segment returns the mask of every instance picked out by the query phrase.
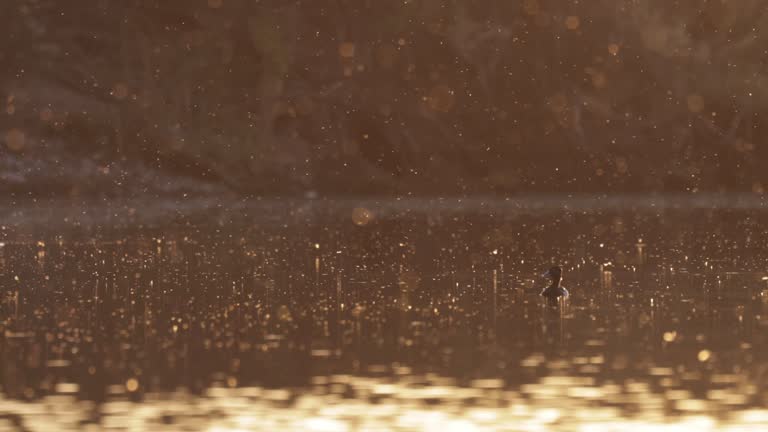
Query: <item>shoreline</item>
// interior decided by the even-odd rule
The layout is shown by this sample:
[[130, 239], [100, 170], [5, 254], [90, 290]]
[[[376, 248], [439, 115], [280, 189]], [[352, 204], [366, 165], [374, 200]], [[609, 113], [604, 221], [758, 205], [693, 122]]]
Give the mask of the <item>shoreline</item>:
[[272, 223], [298, 222], [349, 214], [355, 207], [369, 211], [373, 218], [384, 219], [403, 217], [434, 217], [468, 215], [497, 217], [560, 213], [579, 213], [624, 212], [655, 213], [667, 211], [726, 210], [768, 212], [768, 197], [755, 194], [698, 194], [632, 195], [567, 194], [525, 195], [510, 197], [491, 196], [411, 198], [383, 197], [379, 198], [363, 197], [359, 198], [347, 197], [305, 199], [299, 198], [261, 198], [243, 199], [187, 198], [183, 199], [149, 198], [87, 200], [51, 199], [40, 200], [32, 198], [13, 201], [0, 208], [0, 225], [7, 227], [36, 227], [52, 229], [67, 227], [132, 226], [158, 227], [188, 220]]

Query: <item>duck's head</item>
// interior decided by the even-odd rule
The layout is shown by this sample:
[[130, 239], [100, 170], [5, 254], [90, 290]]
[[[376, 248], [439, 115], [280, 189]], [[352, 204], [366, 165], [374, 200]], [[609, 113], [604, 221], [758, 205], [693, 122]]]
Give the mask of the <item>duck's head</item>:
[[542, 276], [550, 279], [554, 282], [559, 282], [561, 279], [562, 274], [562, 270], [560, 266], [555, 266], [550, 268], [547, 272], [545, 272]]

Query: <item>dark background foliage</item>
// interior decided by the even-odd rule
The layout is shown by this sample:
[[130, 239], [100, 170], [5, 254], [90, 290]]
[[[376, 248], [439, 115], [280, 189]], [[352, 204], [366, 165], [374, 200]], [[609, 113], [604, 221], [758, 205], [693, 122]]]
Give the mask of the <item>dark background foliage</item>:
[[410, 195], [414, 196], [567, 192], [635, 193], [717, 191], [762, 193], [768, 179], [764, 166], [768, 153], [763, 122], [768, 86], [766, 75], [768, 12], [764, 1], [678, 0], [507, 1], [409, 0], [80, 0], [7, 0], [0, 3], [0, 21], [5, 35], [0, 41], [0, 91], [4, 110], [0, 115], [0, 189], [23, 195], [112, 195], [210, 193], [226, 190], [237, 195]]

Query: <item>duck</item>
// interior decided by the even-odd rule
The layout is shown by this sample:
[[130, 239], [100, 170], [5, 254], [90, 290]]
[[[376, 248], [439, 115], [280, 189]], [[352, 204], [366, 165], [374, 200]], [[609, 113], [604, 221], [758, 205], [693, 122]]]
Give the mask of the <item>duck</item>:
[[553, 266], [541, 276], [546, 277], [550, 279], [550, 285], [541, 291], [540, 296], [545, 297], [550, 303], [554, 303], [560, 298], [568, 298], [570, 294], [567, 289], [561, 286], [560, 283], [562, 279], [562, 269], [558, 266]]

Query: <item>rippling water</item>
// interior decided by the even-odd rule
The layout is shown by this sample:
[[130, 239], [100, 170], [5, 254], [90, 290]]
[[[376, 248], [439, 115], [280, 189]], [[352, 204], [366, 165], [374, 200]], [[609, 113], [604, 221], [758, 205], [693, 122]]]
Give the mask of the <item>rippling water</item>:
[[[9, 225], [0, 230], [0, 283], [2, 307], [0, 430], [173, 430], [462, 431], [765, 430], [768, 426], [768, 370], [765, 329], [768, 325], [767, 215], [759, 210], [680, 210], [519, 213], [472, 215], [439, 211], [382, 217], [376, 210], [360, 207], [333, 215], [292, 217], [280, 221], [243, 218], [210, 224], [178, 219], [166, 224], [22, 229]], [[536, 294], [546, 283], [537, 276], [553, 264], [562, 265], [572, 298], [555, 308], [543, 305]]]

